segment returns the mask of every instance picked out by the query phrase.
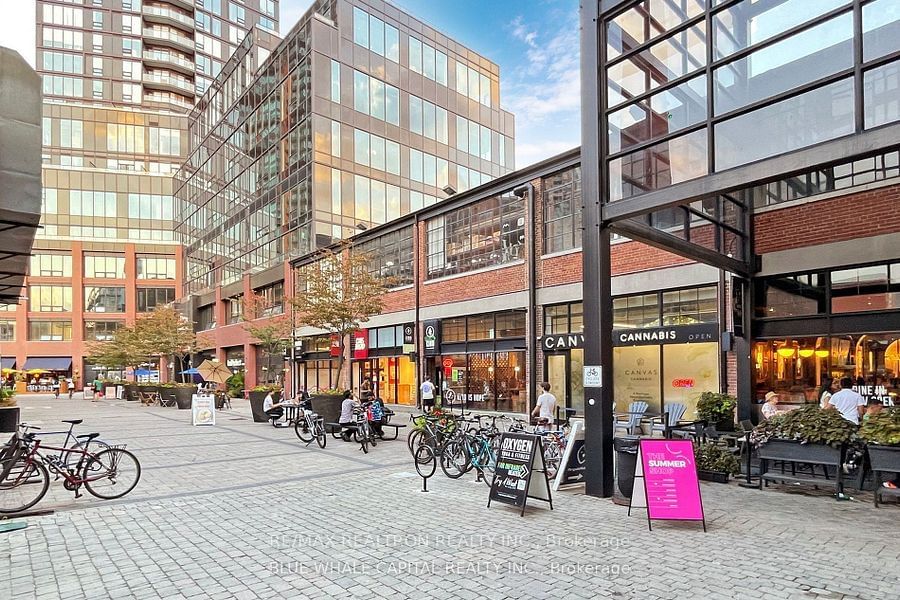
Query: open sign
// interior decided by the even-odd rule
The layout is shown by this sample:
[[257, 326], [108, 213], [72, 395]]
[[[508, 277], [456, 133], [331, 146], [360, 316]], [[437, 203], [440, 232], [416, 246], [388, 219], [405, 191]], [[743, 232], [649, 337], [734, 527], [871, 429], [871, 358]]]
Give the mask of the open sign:
[[690, 378], [677, 378], [672, 381], [672, 387], [679, 388], [693, 388], [695, 384], [694, 379]]

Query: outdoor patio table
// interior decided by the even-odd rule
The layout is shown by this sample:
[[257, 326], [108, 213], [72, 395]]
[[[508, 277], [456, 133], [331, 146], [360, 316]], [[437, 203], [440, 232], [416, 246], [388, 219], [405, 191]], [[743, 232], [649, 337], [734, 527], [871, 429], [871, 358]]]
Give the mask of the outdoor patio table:
[[299, 414], [300, 404], [283, 404], [282, 407], [284, 410], [284, 419], [289, 422], [292, 423], [299, 419]]

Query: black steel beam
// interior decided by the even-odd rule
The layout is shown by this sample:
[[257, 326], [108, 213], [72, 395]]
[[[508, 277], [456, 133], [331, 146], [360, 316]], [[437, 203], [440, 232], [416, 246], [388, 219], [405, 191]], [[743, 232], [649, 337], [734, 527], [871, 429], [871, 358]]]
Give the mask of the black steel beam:
[[580, 7], [581, 46], [582, 156], [583, 241], [582, 245], [584, 330], [585, 334], [584, 367], [600, 366], [602, 374], [600, 387], [584, 386], [584, 395], [586, 470], [585, 475], [585, 494], [607, 498], [612, 495], [614, 482], [613, 465], [612, 325], [610, 231], [601, 220], [601, 205], [605, 198], [601, 181], [601, 165], [602, 147], [598, 106], [602, 106], [605, 87], [600, 85], [600, 54], [603, 48], [598, 13], [599, 5], [597, 0], [585, 0]]
[[752, 270], [750, 264], [727, 256], [702, 246], [690, 242], [645, 224], [631, 220], [617, 222], [611, 225], [613, 230], [627, 237], [678, 255], [722, 269], [748, 278]]
[[678, 205], [682, 205], [709, 197], [745, 188], [772, 180], [774, 174], [783, 179], [808, 170], [847, 160], [863, 154], [876, 152], [880, 149], [894, 146], [900, 138], [900, 124], [893, 124], [876, 129], [826, 142], [782, 156], [774, 157], [674, 185], [635, 197], [621, 200], [604, 205], [602, 217], [604, 221], [620, 221]]

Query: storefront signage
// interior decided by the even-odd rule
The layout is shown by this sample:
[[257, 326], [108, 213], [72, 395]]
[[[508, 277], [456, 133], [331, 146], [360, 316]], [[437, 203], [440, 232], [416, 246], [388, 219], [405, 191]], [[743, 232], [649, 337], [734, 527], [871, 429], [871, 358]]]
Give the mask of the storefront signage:
[[403, 345], [415, 345], [415, 329], [413, 324], [407, 324], [403, 326]]
[[647, 508], [648, 527], [652, 530], [651, 520], [674, 520], [703, 521], [704, 532], [706, 528], [692, 440], [661, 440], [641, 439], [635, 470], [634, 488], [629, 508], [629, 516], [633, 508]]
[[719, 337], [719, 328], [717, 324], [698, 324], [692, 325], [622, 330], [613, 330], [613, 346], [621, 346], [671, 344], [709, 342], [717, 341]]
[[672, 381], [672, 387], [677, 388], [693, 388], [695, 384], [694, 379], [690, 378], [677, 378]]
[[561, 462], [564, 468], [559, 469], [553, 483], [553, 491], [558, 491], [560, 485], [579, 484], [584, 483], [584, 479], [586, 467], [586, 460], [584, 444], [584, 420], [575, 418], [571, 423], [571, 428], [568, 436], [564, 453]]
[[244, 361], [240, 358], [226, 358], [226, 366], [231, 368], [242, 367], [244, 366]]
[[583, 368], [583, 387], [587, 388], [588, 387], [597, 388], [602, 387], [602, 366], [591, 366], [585, 365]]
[[368, 330], [364, 329], [354, 331], [353, 338], [354, 342], [353, 347], [353, 359], [364, 359], [368, 358]]
[[521, 508], [520, 515], [524, 515], [524, 511], [527, 498], [532, 498], [549, 502], [552, 510], [552, 501], [543, 458], [541, 437], [532, 434], [504, 433], [501, 437], [495, 472], [489, 496], [488, 508], [493, 500]]
[[893, 398], [889, 395], [886, 386], [876, 385], [878, 386], [867, 386], [853, 386], [853, 390], [860, 394], [866, 401], [866, 404], [877, 402], [885, 406], [894, 406]]
[[341, 354], [341, 337], [335, 333], [330, 336], [330, 356], [335, 357], [339, 357]]
[[584, 334], [562, 334], [546, 335], [541, 338], [541, 344], [544, 351], [549, 352], [560, 350], [564, 350], [575, 349], [584, 347], [585, 338]]
[[453, 359], [451, 358], [444, 358], [442, 361], [442, 365], [445, 369], [453, 367]]
[[210, 395], [205, 395], [193, 394], [191, 403], [192, 419], [193, 426], [206, 425], [215, 425], [215, 405], [214, 396]]
[[423, 327], [424, 355], [433, 356], [439, 354], [440, 342], [440, 337], [439, 320], [425, 320]]

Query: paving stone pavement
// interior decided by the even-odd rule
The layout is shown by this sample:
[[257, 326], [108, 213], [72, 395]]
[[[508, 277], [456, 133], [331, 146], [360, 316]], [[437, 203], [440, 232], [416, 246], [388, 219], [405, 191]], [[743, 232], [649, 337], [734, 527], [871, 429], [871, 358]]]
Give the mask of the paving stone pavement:
[[502, 504], [486, 508], [487, 487], [470, 476], [450, 481], [437, 472], [424, 494], [403, 441], [381, 443], [365, 456], [355, 446], [330, 439], [326, 450], [301, 445], [291, 430], [252, 423], [246, 404], [218, 414], [216, 427], [191, 428], [189, 411], [141, 407], [134, 403], [21, 397], [22, 420], [48, 427], [63, 418], [85, 418], [81, 432], [100, 431], [107, 442], [124, 443], [140, 458], [144, 472], [137, 488], [122, 500], [102, 501], [86, 495], [76, 500], [57, 481], [37, 509], [54, 509], [54, 514], [27, 518], [29, 528], [0, 535], [0, 599], [151, 598], [443, 598], [583, 598], [896, 599], [900, 594], [900, 508], [834, 500], [775, 489], [762, 491], [702, 483], [709, 532], [704, 534], [698, 524], [656, 523], [651, 533], [643, 516], [626, 517], [626, 508], [573, 491], [556, 493], [553, 512], [538, 502], [524, 516]]

